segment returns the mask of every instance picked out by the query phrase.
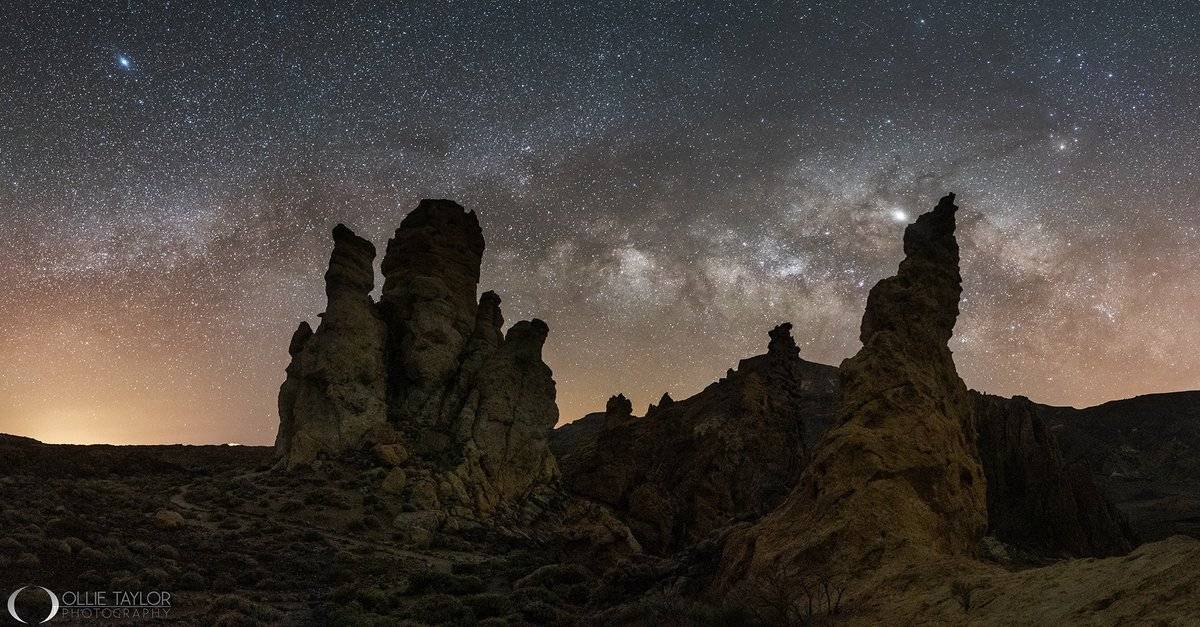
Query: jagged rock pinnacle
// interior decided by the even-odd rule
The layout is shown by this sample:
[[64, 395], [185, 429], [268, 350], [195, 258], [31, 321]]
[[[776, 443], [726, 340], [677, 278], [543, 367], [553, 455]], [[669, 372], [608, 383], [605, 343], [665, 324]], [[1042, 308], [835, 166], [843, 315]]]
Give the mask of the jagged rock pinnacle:
[[279, 396], [280, 427], [275, 446], [288, 467], [309, 463], [321, 455], [331, 456], [360, 445], [369, 432], [386, 423], [386, 410], [383, 357], [385, 330], [368, 293], [373, 289], [375, 247], [340, 223], [333, 231], [334, 244], [325, 278], [327, 306], [317, 330], [313, 332], [306, 322], [302, 322], [293, 337], [288, 350], [293, 358]]
[[773, 356], [785, 358], [795, 358], [799, 356], [799, 349], [791, 333], [793, 326], [791, 323], [782, 323], [772, 329], [769, 333], [770, 340], [768, 346], [768, 354]]
[[727, 591], [760, 584], [768, 577], [842, 576], [868, 588], [870, 579], [897, 574], [895, 570], [943, 556], [968, 555], [975, 551], [986, 525], [985, 485], [975, 446], [970, 402], [946, 344], [953, 332], [961, 289], [952, 194], [906, 229], [904, 240], [905, 257], [895, 277], [882, 280], [871, 290], [862, 324], [863, 349], [842, 363], [837, 419], [785, 503], [755, 526], [735, 534], [727, 545], [718, 588]]

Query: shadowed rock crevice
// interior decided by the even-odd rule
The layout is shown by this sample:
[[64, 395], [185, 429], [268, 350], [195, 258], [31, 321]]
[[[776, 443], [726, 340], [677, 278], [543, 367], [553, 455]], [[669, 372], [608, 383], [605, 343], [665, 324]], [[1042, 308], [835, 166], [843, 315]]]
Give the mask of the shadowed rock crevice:
[[1007, 543], [1038, 555], [1099, 557], [1126, 553], [1137, 544], [1137, 538], [1125, 518], [1093, 481], [1086, 464], [1064, 462], [1056, 438], [1041, 415], [1042, 407], [1023, 397], [1008, 399], [973, 392], [976, 422], [979, 433], [980, 453], [987, 480], [989, 533]]

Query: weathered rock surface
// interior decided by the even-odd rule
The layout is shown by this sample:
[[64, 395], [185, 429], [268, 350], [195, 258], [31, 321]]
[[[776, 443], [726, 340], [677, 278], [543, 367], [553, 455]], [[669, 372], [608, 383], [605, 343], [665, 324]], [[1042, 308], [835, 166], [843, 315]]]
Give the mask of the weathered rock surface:
[[556, 493], [557, 467], [546, 441], [558, 417], [552, 373], [540, 356], [549, 327], [539, 320], [517, 322], [503, 335], [499, 296], [489, 291], [475, 298], [484, 243], [475, 214], [448, 200], [424, 200], [403, 221], [388, 245], [382, 268], [385, 279], [380, 303], [372, 302], [374, 247], [340, 224], [334, 231], [334, 250], [326, 277], [328, 307], [315, 334], [303, 323], [293, 338], [288, 376], [280, 391], [281, 422], [276, 448], [283, 465], [290, 469], [327, 457], [368, 450], [377, 463], [394, 468], [381, 491], [397, 495], [416, 509], [442, 511], [465, 517], [488, 515], [503, 507], [514, 511], [531, 507], [529, 497], [544, 488]]
[[340, 223], [333, 231], [334, 246], [325, 280], [328, 305], [315, 332], [303, 321], [292, 338], [289, 350], [292, 359], [279, 395], [280, 425], [275, 446], [288, 467], [312, 462], [320, 455], [333, 455], [360, 446], [371, 431], [387, 425], [386, 386], [383, 352], [386, 331], [369, 294], [373, 287], [375, 247]]
[[862, 350], [840, 366], [840, 394], [836, 423], [816, 450], [813, 459], [784, 503], [759, 523], [734, 533], [726, 544], [717, 589], [723, 592], [751, 589], [773, 578], [794, 586], [807, 577], [835, 577], [849, 582], [861, 592], [875, 581], [921, 564], [973, 555], [986, 529], [985, 479], [979, 463], [969, 397], [947, 346], [956, 320], [961, 286], [953, 194], [905, 229], [904, 258], [896, 276], [879, 282], [870, 292], [861, 328]]
[[552, 442], [567, 484], [577, 494], [612, 507], [647, 551], [661, 554], [674, 551], [741, 517], [762, 515], [777, 505], [795, 482], [831, 416], [837, 369], [801, 360], [787, 324], [772, 330], [768, 353], [741, 361], [736, 371], [692, 397], [672, 402], [668, 395], [643, 418], [632, 415], [632, 404], [621, 394], [609, 400], [606, 412], [591, 415], [556, 430]]
[[1098, 557], [1127, 553], [1138, 542], [1125, 518], [1097, 486], [1085, 464], [1064, 462], [1055, 439], [1042, 416], [1039, 406], [1023, 397], [1008, 399], [973, 392], [980, 455], [987, 481], [989, 534], [1037, 555], [1050, 556], [1062, 555]]
[[[744, 395], [721, 392], [741, 379], [731, 378], [713, 385], [685, 413], [665, 410], [675, 404], [668, 395], [647, 410], [646, 418], [636, 418], [624, 394], [611, 397], [606, 411], [589, 414], [552, 432], [551, 444], [568, 487], [582, 496], [609, 504], [632, 528], [649, 550], [661, 554], [677, 548], [713, 529], [717, 521], [748, 520], [769, 512], [807, 464], [813, 448], [825, 434], [837, 403], [838, 369], [795, 359], [803, 364], [798, 382], [809, 391], [798, 395], [800, 413], [787, 403], [757, 404], [750, 414], [739, 404]], [[977, 424], [980, 461], [987, 479], [988, 535], [1022, 551], [1015, 559], [1051, 559], [1067, 556], [1106, 556], [1127, 552], [1137, 541], [1125, 520], [1080, 464], [1064, 462], [1038, 411], [1043, 407], [1018, 399], [1010, 400], [971, 392], [972, 421]], [[801, 452], [782, 446], [760, 448], [747, 463], [763, 468], [785, 468], [785, 475], [775, 475], [779, 488], [774, 497], [762, 500], [766, 507], [749, 507], [742, 500], [709, 498], [712, 490], [679, 493], [674, 499], [706, 499], [707, 514], [703, 524], [688, 522], [686, 516], [628, 498], [644, 476], [665, 475], [654, 480], [673, 486], [703, 486], [712, 467], [695, 463], [696, 450], [730, 441], [772, 440], [779, 435], [770, 430], [789, 423], [795, 421], [804, 442]], [[797, 354], [784, 325], [773, 331], [772, 352], [784, 356]], [[722, 424], [723, 435], [713, 443], [699, 444], [692, 428], [700, 424]], [[663, 543], [660, 528], [674, 528], [678, 524], [688, 531]], [[768, 385], [793, 385], [788, 376], [767, 377]], [[773, 455], [788, 456], [794, 463], [769, 457]], [[634, 503], [641, 505], [639, 512], [630, 511]], [[770, 363], [790, 363], [791, 358]], [[701, 431], [706, 438], [715, 432]], [[789, 431], [784, 439], [796, 437]]]
[[1096, 560], [1069, 560], [1047, 567], [1012, 573], [999, 573], [983, 581], [981, 586], [967, 594], [970, 610], [964, 613], [970, 623], [988, 625], [1044, 625], [1048, 624], [1129, 625], [1194, 625], [1200, 612], [1200, 542], [1183, 536], [1169, 539], [1140, 547], [1127, 556]]
[[[969, 395], [956, 375], [947, 346], [958, 296], [957, 248], [953, 236], [953, 195], [905, 231], [905, 258], [897, 277], [882, 282], [872, 291], [864, 318], [862, 352], [843, 363], [837, 425], [827, 434], [796, 489], [780, 507], [757, 524], [733, 529], [726, 540], [714, 591], [726, 599], [745, 598], [783, 622], [803, 622], [805, 598], [846, 625], [915, 622], [931, 624], [1044, 624], [1048, 622], [1103, 624], [1187, 624], [1199, 610], [1200, 543], [1183, 537], [1145, 546], [1124, 557], [1064, 561], [1047, 568], [1010, 572], [977, 558], [975, 549], [986, 519], [983, 470], [975, 463], [974, 417], [987, 424], [978, 442], [996, 447], [993, 470], [1001, 479], [997, 494], [1012, 505], [1021, 503], [1018, 482], [1040, 467], [1054, 473], [1062, 469], [1045, 428], [1035, 424], [1033, 404]], [[822, 591], [832, 589], [843, 604], [820, 606]], [[1034, 501], [1061, 496], [1052, 490], [1025, 495]], [[1021, 465], [1013, 461], [1021, 453], [1034, 457]]]
[[1037, 405], [1040, 414], [1061, 445], [1064, 458], [1088, 467], [1098, 484], [1109, 494], [1129, 519], [1136, 533], [1144, 539], [1155, 540], [1178, 534], [1200, 537], [1200, 391], [1148, 395], [1111, 402], [1085, 409]]

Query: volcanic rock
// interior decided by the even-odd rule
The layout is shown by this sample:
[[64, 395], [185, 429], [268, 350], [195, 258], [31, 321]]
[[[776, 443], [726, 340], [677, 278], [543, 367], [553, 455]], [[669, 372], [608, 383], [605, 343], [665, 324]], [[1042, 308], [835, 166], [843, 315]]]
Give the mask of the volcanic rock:
[[1155, 541], [1178, 533], [1200, 538], [1200, 392], [1178, 392], [1140, 396], [1083, 409], [1037, 405], [1038, 412], [1061, 445], [1063, 457], [1088, 468], [1096, 481], [1113, 499], [1128, 517], [1135, 532], [1144, 539]]
[[1063, 462], [1056, 439], [1040, 413], [1040, 407], [1024, 397], [1008, 399], [973, 392], [981, 461], [986, 475], [989, 534], [1036, 555], [1054, 556], [1061, 555], [1099, 557], [1127, 553], [1138, 541], [1125, 518], [1095, 484], [1086, 464]]
[[862, 350], [842, 363], [836, 423], [813, 454], [813, 460], [783, 504], [757, 524], [734, 533], [726, 544], [718, 588], [725, 591], [752, 588], [774, 578], [793, 585], [808, 577], [835, 577], [866, 588], [868, 581], [944, 557], [969, 556], [976, 551], [986, 527], [985, 478], [978, 462], [970, 399], [947, 347], [957, 317], [961, 283], [953, 195], [949, 195], [904, 231], [904, 258], [896, 276], [879, 282], [869, 294], [861, 331]]
[[540, 320], [516, 322], [504, 335], [499, 295], [488, 291], [475, 298], [484, 243], [476, 216], [449, 200], [424, 200], [404, 219], [390, 241], [381, 267], [385, 280], [380, 303], [372, 302], [374, 247], [340, 224], [334, 231], [334, 248], [326, 278], [328, 307], [315, 334], [303, 322], [291, 342], [292, 363], [280, 392], [280, 427], [276, 448], [283, 466], [290, 469], [309, 464], [321, 456], [333, 458], [368, 449], [378, 463], [404, 472], [391, 471], [385, 491], [400, 494], [408, 506], [442, 510], [466, 517], [488, 516], [501, 508], [518, 512], [521, 502], [541, 488], [557, 491], [557, 467], [546, 442], [558, 416], [553, 375], [540, 356], [549, 328]]
[[631, 400], [625, 397], [623, 393], [619, 393], [608, 400], [606, 407], [605, 414], [611, 418], [616, 419], [621, 419], [631, 417], [633, 409]]
[[739, 362], [738, 369], [691, 398], [673, 402], [667, 395], [646, 419], [631, 416], [632, 406], [622, 394], [610, 399], [605, 413], [591, 415], [556, 430], [552, 442], [568, 487], [576, 494], [612, 507], [647, 551], [663, 554], [679, 549], [740, 518], [759, 516], [771, 510], [794, 484], [831, 416], [837, 369], [801, 360], [790, 334], [790, 323], [772, 329], [768, 353]]
[[387, 424], [386, 385], [383, 357], [385, 330], [369, 294], [373, 288], [375, 247], [340, 223], [333, 231], [334, 246], [325, 280], [328, 305], [315, 334], [304, 321], [293, 335], [289, 348], [292, 359], [279, 395], [280, 425], [275, 445], [288, 468], [312, 462], [320, 455], [333, 455], [360, 446], [370, 431]]

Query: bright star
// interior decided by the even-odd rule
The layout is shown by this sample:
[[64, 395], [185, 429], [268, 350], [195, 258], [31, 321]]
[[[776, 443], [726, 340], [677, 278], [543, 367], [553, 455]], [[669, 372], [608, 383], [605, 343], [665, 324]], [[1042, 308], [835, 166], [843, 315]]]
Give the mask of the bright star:
[[123, 55], [118, 55], [117, 60], [118, 64], [124, 69], [128, 69], [132, 67], [132, 62], [127, 56]]
[[907, 213], [903, 210], [897, 208], [892, 210], [890, 214], [892, 219], [897, 222], [903, 223], [909, 221], [909, 217]]

